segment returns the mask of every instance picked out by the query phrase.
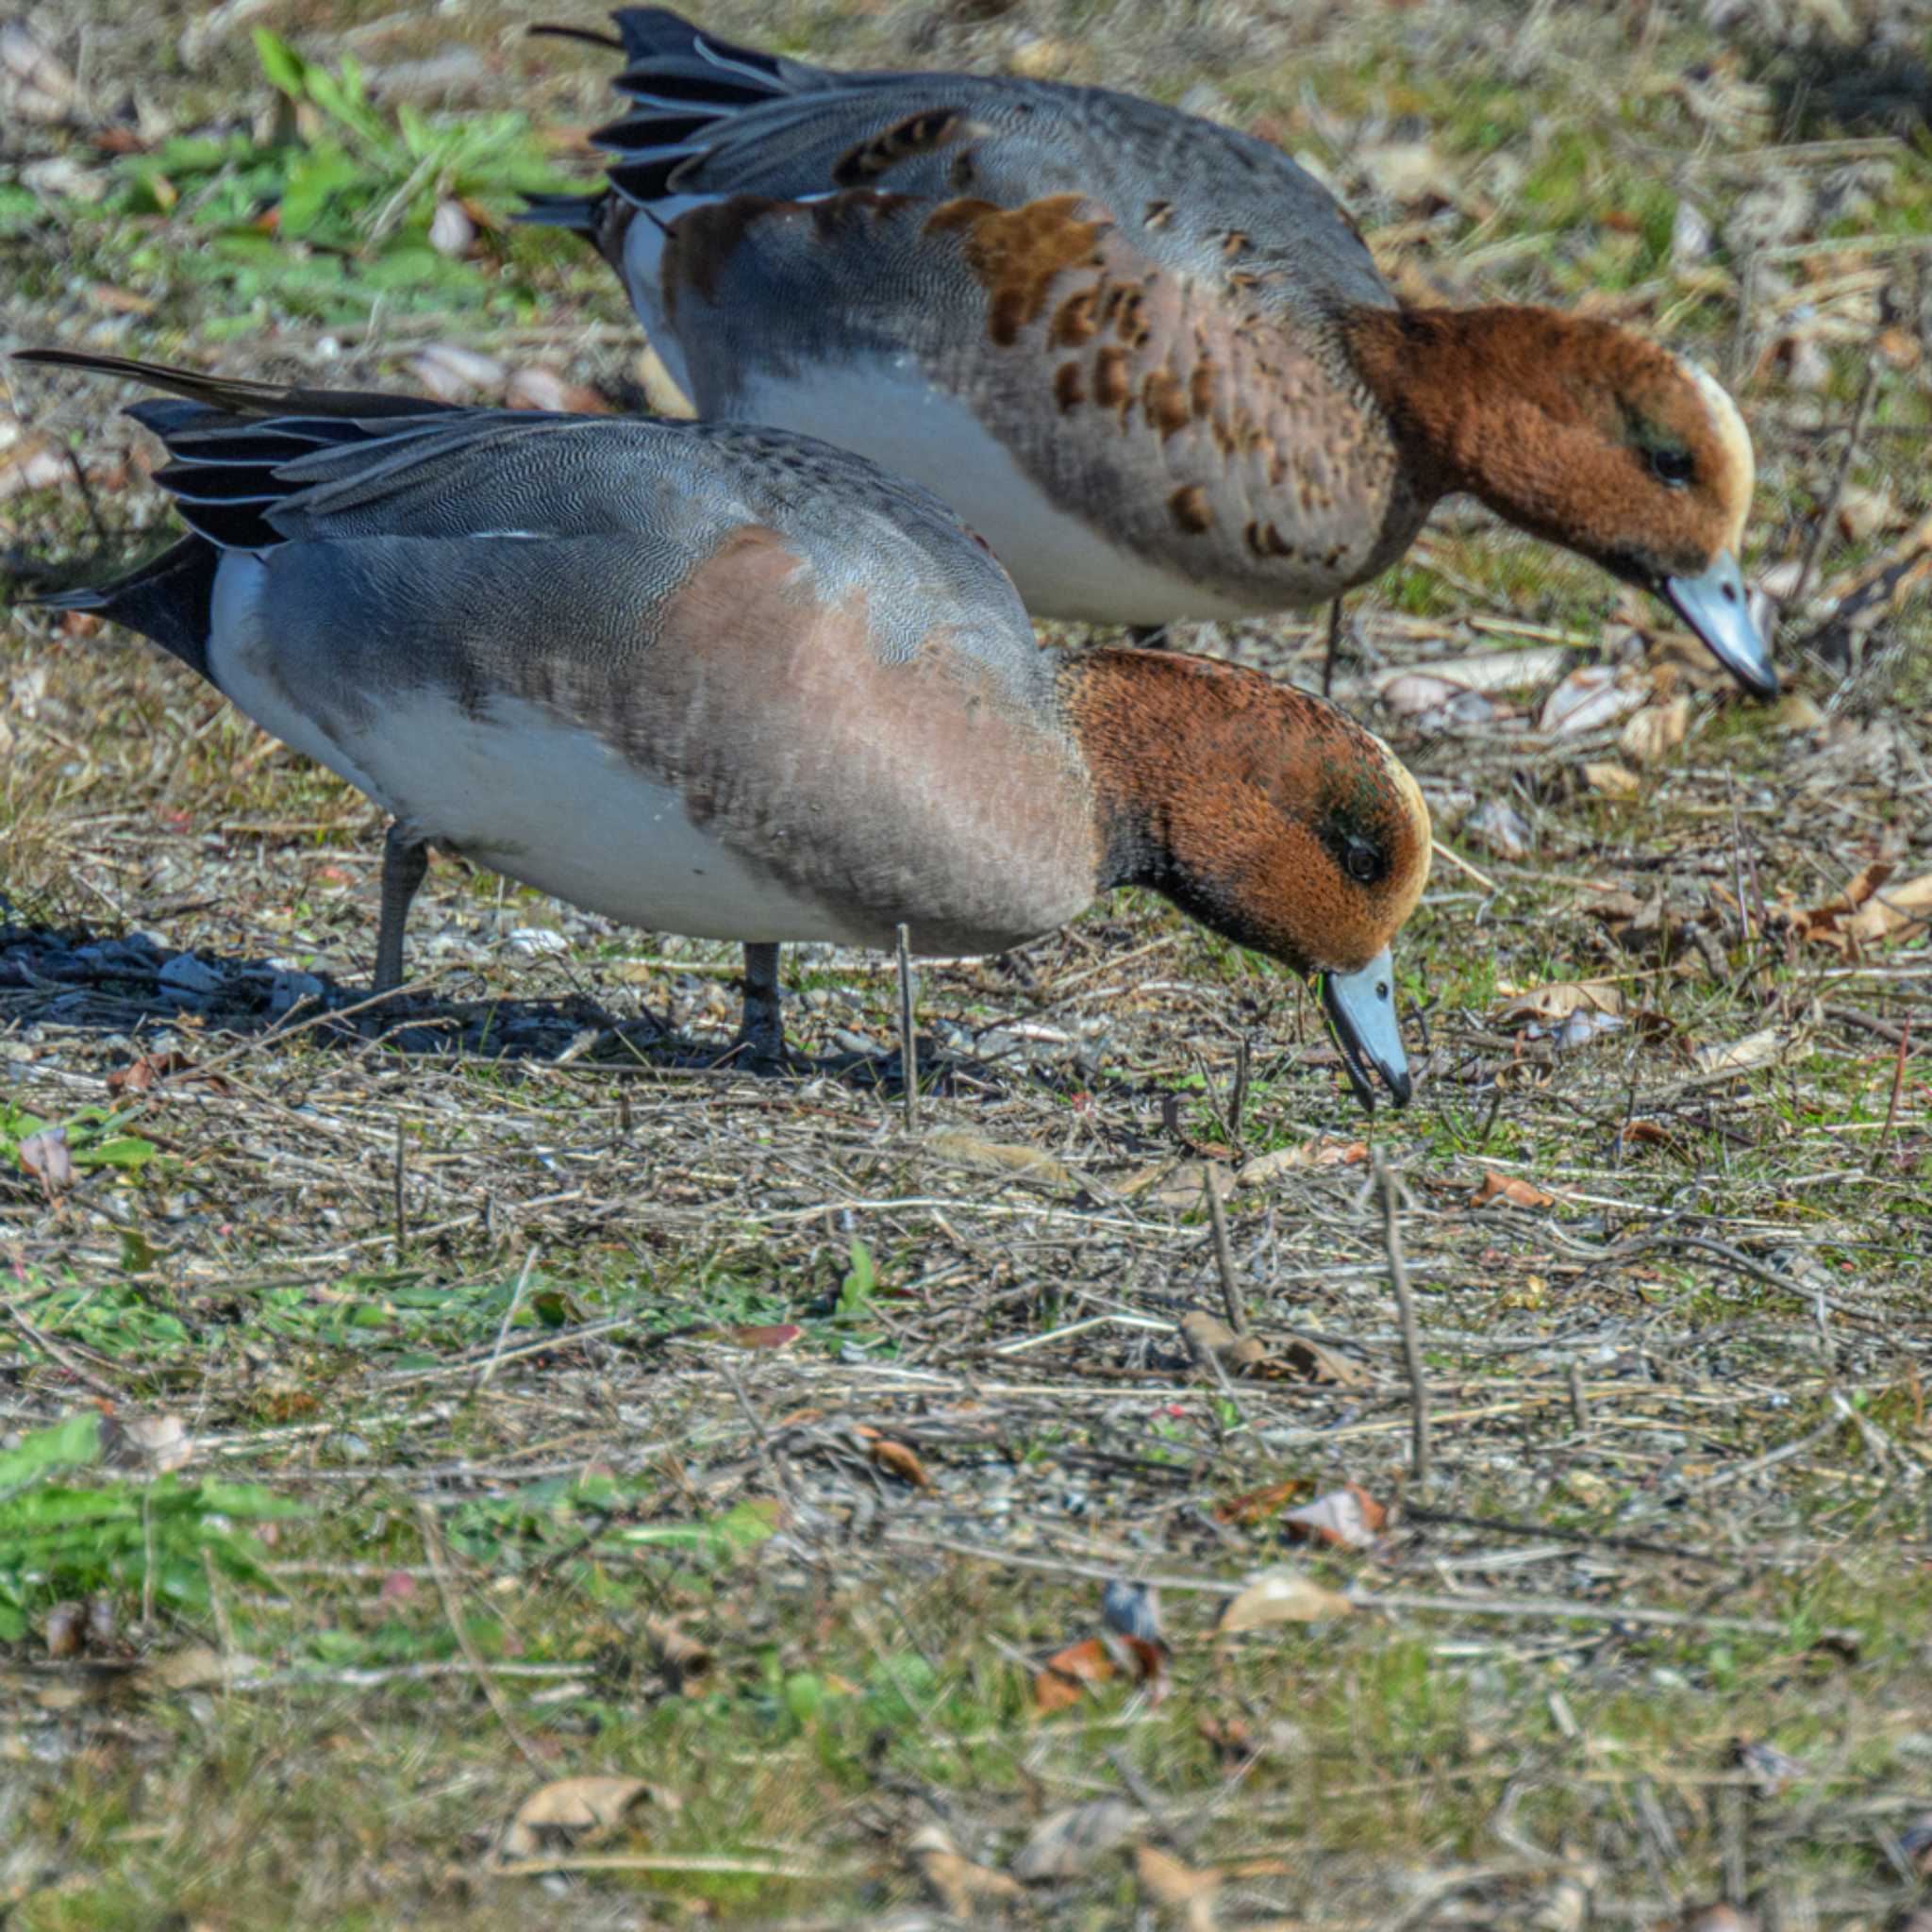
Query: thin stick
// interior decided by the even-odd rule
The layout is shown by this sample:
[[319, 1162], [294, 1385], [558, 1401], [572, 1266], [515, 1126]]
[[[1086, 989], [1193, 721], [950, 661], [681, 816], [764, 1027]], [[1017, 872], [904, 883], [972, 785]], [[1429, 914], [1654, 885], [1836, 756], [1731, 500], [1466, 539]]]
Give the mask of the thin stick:
[[1783, 608], [1795, 610], [1801, 603], [1837, 510], [1866, 428], [1880, 375], [1881, 361], [1874, 352], [1867, 362], [1864, 379], [1848, 432], [1824, 508], [1813, 525], [1803, 552], [1797, 578]]
[[396, 1257], [399, 1263], [403, 1260], [406, 1251], [408, 1231], [405, 1190], [406, 1158], [403, 1122], [399, 1113], [395, 1118], [392, 1174], [393, 1209]]
[[1868, 1171], [1875, 1173], [1888, 1153], [1895, 1128], [1900, 1105], [1902, 1087], [1911, 1034], [1911, 1016], [1907, 1016], [1898, 1040], [1887, 1114], [1884, 1127]]
[[502, 1861], [488, 1868], [492, 1875], [508, 1877], [564, 1873], [656, 1872], [777, 1878], [794, 1881], [842, 1881], [871, 1872], [871, 1866], [835, 1866], [815, 1862], [791, 1864], [709, 1854], [614, 1854], [545, 1857]]
[[1435, 856], [1449, 863], [1486, 891], [1493, 893], [1500, 890], [1496, 882], [1465, 858], [1439, 841], [1432, 838], [1432, 850]]
[[1379, 1144], [1374, 1151], [1374, 1171], [1382, 1200], [1384, 1241], [1399, 1312], [1406, 1368], [1410, 1385], [1412, 1410], [1411, 1477], [1418, 1486], [1428, 1482], [1431, 1455], [1428, 1401], [1417, 1320], [1399, 1229], [1400, 1178]]
[[432, 1507], [419, 1499], [418, 1512], [421, 1534], [447, 1622], [470, 1669], [503, 1728], [525, 1760], [538, 1773], [547, 1775], [551, 1767], [541, 1758], [514, 1723], [502, 1693], [463, 1624], [444, 1558], [440, 1531]]
[[902, 1067], [904, 1122], [908, 1131], [916, 1128], [918, 1117], [918, 1078], [912, 975], [908, 924], [901, 923], [896, 929], [899, 1021]]
[[1589, 1410], [1583, 1386], [1580, 1366], [1573, 1359], [1568, 1366], [1568, 1388], [1574, 1428], [1579, 1435], [1588, 1431], [1590, 1421]]
[[530, 1274], [541, 1251], [541, 1245], [533, 1245], [525, 1257], [514, 1285], [512, 1294], [488, 1359], [478, 1374], [472, 1391], [480, 1391], [491, 1380], [500, 1361], [507, 1339], [521, 1303]]
[[1232, 1255], [1225, 1215], [1215, 1175], [1213, 1165], [1208, 1163], [1204, 1178], [1204, 1187], [1209, 1212], [1215, 1258], [1228, 1324], [1239, 1335], [1247, 1336], [1249, 1329], [1242, 1298]]

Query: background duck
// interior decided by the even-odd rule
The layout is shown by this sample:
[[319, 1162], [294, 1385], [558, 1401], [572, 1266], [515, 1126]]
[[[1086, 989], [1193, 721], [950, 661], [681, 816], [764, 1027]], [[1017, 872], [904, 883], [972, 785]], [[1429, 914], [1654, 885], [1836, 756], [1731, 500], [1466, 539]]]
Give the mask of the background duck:
[[586, 233], [617, 270], [661, 358], [703, 415], [770, 422], [847, 444], [935, 489], [991, 542], [1035, 613], [1145, 627], [1317, 604], [1377, 575], [1402, 555], [1437, 502], [1457, 491], [1664, 599], [1750, 691], [1777, 690], [1767, 642], [1749, 614], [1738, 560], [1756, 474], [1750, 438], [1730, 396], [1695, 365], [1617, 325], [1538, 308], [1409, 308], [1397, 303], [1349, 215], [1311, 176], [1270, 143], [1162, 106], [1097, 88], [966, 75], [833, 72], [719, 41], [666, 8], [620, 9], [620, 39], [550, 28], [622, 48], [631, 112], [594, 137], [617, 155], [605, 195], [543, 200], [532, 217]]
[[133, 409], [175, 458], [159, 475], [193, 534], [118, 583], [45, 599], [141, 630], [200, 673], [259, 725], [356, 785], [395, 817], [385, 855], [376, 987], [401, 984], [404, 924], [432, 841], [577, 906], [647, 927], [745, 942], [745, 1041], [761, 1055], [782, 1051], [776, 958], [785, 940], [888, 946], [903, 923], [920, 953], [999, 953], [1064, 924], [1113, 885], [1149, 885], [1219, 932], [1321, 978], [1353, 1084], [1371, 1106], [1370, 1067], [1405, 1101], [1410, 1085], [1393, 1007], [1390, 942], [1417, 902], [1429, 868], [1430, 822], [1416, 784], [1381, 742], [1324, 703], [1216, 661], [1132, 651], [1041, 652], [1008, 576], [939, 500], [857, 456], [779, 429], [456, 408], [408, 398], [233, 382], [92, 355], [38, 351], [21, 359], [116, 373], [177, 394]]

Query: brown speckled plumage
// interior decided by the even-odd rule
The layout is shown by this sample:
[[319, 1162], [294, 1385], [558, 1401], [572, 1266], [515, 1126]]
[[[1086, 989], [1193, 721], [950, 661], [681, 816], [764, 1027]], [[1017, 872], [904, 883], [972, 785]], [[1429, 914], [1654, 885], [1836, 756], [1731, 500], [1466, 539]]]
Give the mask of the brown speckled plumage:
[[[619, 12], [634, 112], [604, 131], [614, 192], [669, 231], [561, 203], [542, 214], [595, 233], [670, 365], [703, 413], [774, 421], [846, 441], [929, 484], [988, 535], [1037, 613], [1142, 624], [1308, 605], [1373, 577], [1399, 557], [1442, 493], [1467, 489], [1514, 522], [1693, 610], [1715, 649], [1761, 647], [1744, 620], [1708, 603], [1740, 596], [1734, 559], [1753, 485], [1748, 439], [1728, 397], [1681, 360], [1613, 325], [1531, 309], [1404, 310], [1382, 280], [1354, 222], [1310, 177], [1266, 142], [1153, 104], [1093, 89], [965, 75], [836, 74], [719, 42], [662, 8]], [[1676, 595], [1670, 580], [1714, 574], [1702, 605]]]

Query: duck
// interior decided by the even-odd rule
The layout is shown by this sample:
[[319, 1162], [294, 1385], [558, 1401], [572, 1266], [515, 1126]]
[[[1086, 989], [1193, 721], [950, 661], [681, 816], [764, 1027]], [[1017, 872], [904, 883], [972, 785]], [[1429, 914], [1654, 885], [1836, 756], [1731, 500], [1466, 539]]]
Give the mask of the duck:
[[945, 956], [999, 954], [1061, 926], [1115, 886], [1149, 887], [1218, 933], [1315, 979], [1356, 1096], [1373, 1108], [1376, 1077], [1402, 1105], [1413, 1089], [1395, 1010], [1391, 942], [1416, 905], [1430, 869], [1430, 818], [1417, 783], [1382, 741], [1325, 702], [1223, 660], [1126, 648], [1042, 649], [1008, 574], [944, 503], [860, 456], [788, 430], [739, 424], [525, 411], [231, 379], [88, 352], [42, 348], [17, 360], [127, 378], [159, 392], [128, 411], [168, 452], [157, 476], [189, 530], [160, 556], [108, 584], [42, 596], [46, 608], [90, 612], [141, 633], [190, 667], [264, 730], [354, 785], [388, 813], [374, 981], [379, 993], [404, 985], [404, 928], [433, 843], [580, 908], [646, 928], [741, 942], [745, 950], [742, 1044], [759, 1060], [785, 1057], [777, 967], [783, 942], [815, 941]]
[[1310, 174], [1267, 142], [1138, 96], [1034, 78], [913, 72], [837, 72], [724, 41], [663, 7], [617, 10], [617, 36], [567, 25], [536, 29], [617, 49], [628, 111], [591, 138], [613, 158], [596, 194], [534, 197], [525, 218], [584, 235], [614, 268], [667, 371], [704, 417], [762, 421], [845, 444], [930, 487], [992, 544], [1035, 615], [1154, 631], [1179, 622], [1235, 618], [1327, 603], [1394, 564], [1444, 497], [1467, 492], [1507, 522], [1660, 597], [1750, 692], [1776, 692], [1769, 644], [1749, 608], [1739, 559], [1756, 480], [1751, 438], [1733, 398], [1697, 363], [1611, 322], [1535, 306], [1425, 307], [1398, 301], [1348, 212]]

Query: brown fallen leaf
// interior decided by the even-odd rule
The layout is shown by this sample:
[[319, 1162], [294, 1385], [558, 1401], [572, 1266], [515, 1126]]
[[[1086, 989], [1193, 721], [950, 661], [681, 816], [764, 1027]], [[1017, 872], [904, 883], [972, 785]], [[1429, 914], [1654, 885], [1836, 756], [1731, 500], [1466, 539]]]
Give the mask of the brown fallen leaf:
[[513, 372], [506, 384], [504, 397], [506, 408], [581, 414], [611, 413], [611, 405], [597, 391], [564, 379], [558, 372], [544, 365], [530, 365]]
[[1196, 1363], [1215, 1359], [1231, 1373], [1239, 1373], [1261, 1361], [1267, 1351], [1255, 1337], [1239, 1335], [1229, 1324], [1201, 1309], [1185, 1315], [1178, 1325], [1183, 1340]]
[[1118, 1668], [1103, 1639], [1093, 1638], [1070, 1645], [1054, 1655], [1036, 1674], [1032, 1685], [1035, 1708], [1042, 1713], [1051, 1713], [1079, 1704], [1089, 1685], [1109, 1681], [1119, 1674]]
[[1023, 1895], [1023, 1887], [1009, 1876], [966, 1858], [941, 1825], [929, 1823], [916, 1831], [907, 1845], [908, 1852], [935, 1898], [955, 1918], [970, 1918], [977, 1907], [999, 1901], [1010, 1901]]
[[1307, 1478], [1292, 1478], [1230, 1498], [1216, 1507], [1215, 1516], [1220, 1522], [1254, 1525], [1272, 1519], [1288, 1504], [1307, 1495], [1313, 1486]]
[[1909, 927], [1923, 927], [1932, 920], [1932, 874], [1925, 874], [1898, 886], [1881, 885], [1847, 922], [1845, 929], [1852, 941], [1861, 946], [1875, 943]]
[[806, 1332], [800, 1325], [791, 1323], [761, 1325], [733, 1327], [724, 1331], [724, 1338], [739, 1348], [764, 1351], [784, 1348], [803, 1338]]
[[1692, 710], [1689, 698], [1677, 697], [1665, 704], [1646, 708], [1629, 719], [1619, 738], [1619, 749], [1624, 757], [1640, 765], [1654, 763], [1685, 741]]
[[1281, 1520], [1285, 1530], [1302, 1540], [1357, 1550], [1372, 1546], [1387, 1522], [1387, 1509], [1357, 1484], [1351, 1483], [1285, 1513]]
[[1154, 1703], [1165, 1697], [1168, 1653], [1163, 1643], [1111, 1630], [1068, 1646], [1050, 1658], [1036, 1674], [1033, 1685], [1034, 1707], [1044, 1715], [1078, 1704], [1088, 1688], [1115, 1680], [1127, 1680], [1147, 1689]]
[[206, 1644], [194, 1644], [162, 1657], [148, 1658], [133, 1675], [136, 1687], [150, 1691], [180, 1692], [231, 1685], [254, 1675], [263, 1668], [258, 1658], [236, 1651], [225, 1655]]
[[1896, 867], [1889, 860], [1875, 860], [1864, 865], [1840, 892], [1793, 916], [1793, 923], [1803, 942], [1827, 946], [1842, 955], [1849, 952], [1855, 941], [1845, 927], [1891, 876]]
[[130, 1064], [108, 1074], [106, 1084], [110, 1093], [142, 1093], [150, 1091], [158, 1081], [169, 1080], [205, 1085], [208, 1091], [226, 1096], [233, 1092], [232, 1085], [219, 1074], [203, 1072], [188, 1056], [175, 1049], [158, 1054], [143, 1054]]
[[1533, 1208], [1550, 1206], [1557, 1198], [1520, 1176], [1504, 1174], [1494, 1170], [1485, 1172], [1482, 1183], [1471, 1197], [1469, 1206], [1481, 1208], [1502, 1201], [1520, 1208]]
[[1022, 1882], [1034, 1883], [1077, 1876], [1102, 1857], [1130, 1839], [1143, 1823], [1144, 1815], [1136, 1805], [1116, 1797], [1107, 1797], [1063, 1808], [1042, 1819], [1012, 1862], [1012, 1874]]
[[1641, 792], [1641, 782], [1637, 774], [1616, 760], [1588, 761], [1582, 767], [1583, 776], [1590, 789], [1602, 796], [1624, 800], [1635, 800]]
[[1226, 1635], [1290, 1623], [1313, 1623], [1353, 1614], [1354, 1607], [1348, 1597], [1321, 1586], [1290, 1566], [1278, 1565], [1258, 1573], [1225, 1606], [1216, 1624], [1218, 1634]]
[[23, 1169], [40, 1181], [46, 1198], [50, 1201], [73, 1186], [74, 1173], [71, 1153], [64, 1127], [55, 1126], [41, 1130], [22, 1141], [18, 1149], [18, 1158]]
[[1609, 980], [1554, 982], [1530, 989], [1503, 989], [1506, 995], [1494, 1017], [1504, 1025], [1521, 1024], [1533, 1021], [1549, 1022], [1564, 1020], [1580, 1010], [1622, 1015], [1625, 1004], [1620, 988]]
[[1028, 1145], [997, 1142], [968, 1133], [949, 1130], [926, 1135], [924, 1144], [930, 1152], [964, 1164], [1004, 1172], [1050, 1185], [1078, 1187], [1078, 1177], [1060, 1160], [1041, 1149]]
[[569, 1850], [580, 1842], [607, 1836], [625, 1825], [635, 1809], [646, 1803], [674, 1812], [682, 1807], [677, 1795], [636, 1777], [593, 1774], [567, 1777], [545, 1784], [525, 1798], [503, 1832], [498, 1846], [498, 1860], [505, 1862], [541, 1857], [546, 1852]]
[[1792, 1038], [1787, 1031], [1767, 1027], [1731, 1042], [1715, 1044], [1695, 1050], [1693, 1060], [1700, 1073], [1708, 1075], [1740, 1074], [1777, 1061], [1783, 1057]]
[[1151, 1902], [1172, 1915], [1189, 1932], [1210, 1932], [1216, 1922], [1215, 1901], [1224, 1874], [1216, 1868], [1196, 1869], [1155, 1846], [1142, 1842], [1134, 1847], [1136, 1875], [1142, 1890]]
[[916, 1453], [907, 1444], [885, 1436], [870, 1425], [858, 1424], [856, 1432], [864, 1443], [871, 1459], [875, 1465], [911, 1486], [919, 1488], [931, 1488], [930, 1479]]

